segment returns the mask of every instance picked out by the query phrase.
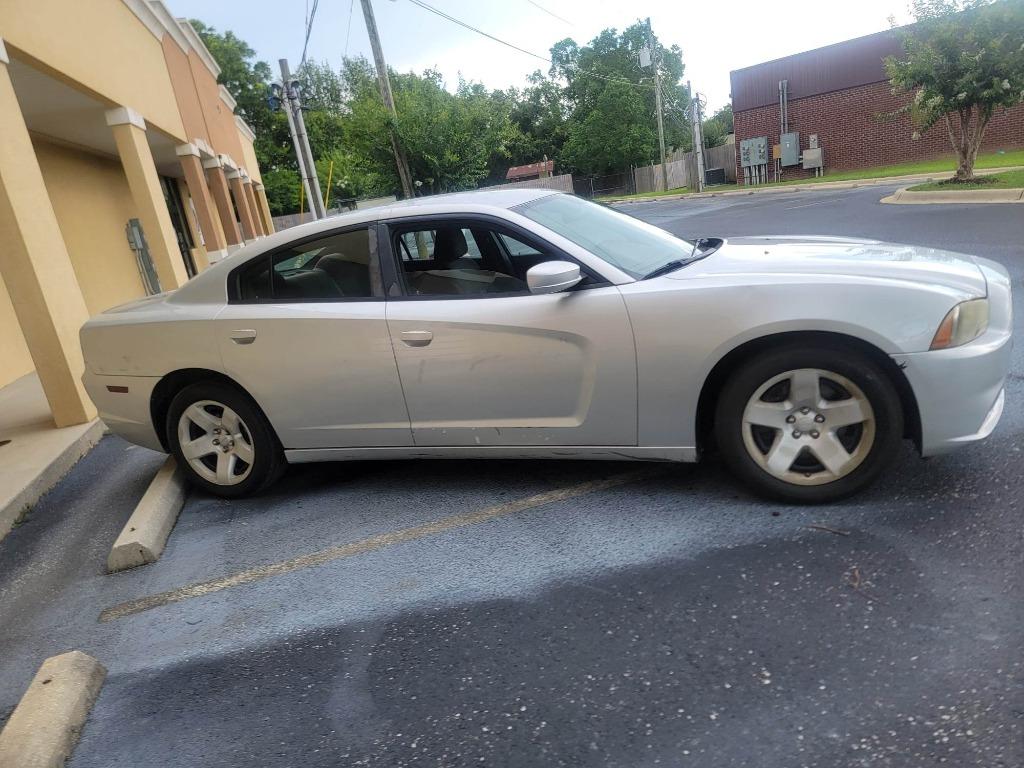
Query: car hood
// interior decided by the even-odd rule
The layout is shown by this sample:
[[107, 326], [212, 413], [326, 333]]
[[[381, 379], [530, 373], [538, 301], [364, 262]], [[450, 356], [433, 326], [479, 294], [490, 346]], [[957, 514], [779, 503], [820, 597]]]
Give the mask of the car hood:
[[940, 249], [870, 240], [817, 236], [766, 236], [729, 238], [712, 254], [667, 276], [676, 279], [690, 279], [702, 276], [748, 274], [836, 275], [904, 280], [945, 286], [979, 296], [986, 295], [986, 282], [983, 274], [973, 257]]

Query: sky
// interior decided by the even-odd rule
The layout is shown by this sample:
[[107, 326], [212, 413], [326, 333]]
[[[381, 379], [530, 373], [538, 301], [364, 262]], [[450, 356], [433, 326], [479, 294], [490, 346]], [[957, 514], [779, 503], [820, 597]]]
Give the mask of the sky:
[[[730, 102], [729, 71], [890, 28], [889, 17], [902, 24], [909, 21], [908, 0], [734, 0], [719, 3], [695, 0], [423, 0], [430, 5], [485, 32], [546, 58], [552, 45], [568, 36], [583, 45], [608, 26], [621, 30], [650, 15], [655, 34], [666, 47], [677, 43], [683, 51], [684, 75], [706, 99], [709, 113]], [[438, 69], [453, 90], [460, 75], [493, 89], [525, 85], [528, 74], [539, 68], [546, 72], [549, 64], [453, 24], [406, 0], [372, 0], [385, 56], [391, 68], [400, 71]], [[308, 0], [165, 0], [174, 15], [200, 19], [220, 31], [230, 30], [250, 44], [277, 73], [277, 59], [287, 57], [294, 69], [302, 55]], [[337, 67], [344, 54], [372, 56], [359, 0], [319, 0], [307, 56]]]

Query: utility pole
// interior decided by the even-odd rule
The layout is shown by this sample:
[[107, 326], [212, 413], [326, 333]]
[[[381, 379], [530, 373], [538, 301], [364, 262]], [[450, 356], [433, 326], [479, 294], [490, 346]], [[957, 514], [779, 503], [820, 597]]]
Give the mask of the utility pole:
[[668, 179], [663, 118], [663, 111], [661, 81], [659, 65], [660, 57], [656, 57], [650, 16], [647, 17], [648, 43], [651, 53], [651, 64], [654, 71], [657, 121], [658, 134], [663, 185], [663, 190], [668, 192]]
[[702, 119], [699, 95], [693, 92], [691, 83], [687, 80], [687, 89], [691, 96], [691, 105], [690, 110], [693, 129], [695, 159], [697, 164], [697, 192], [703, 192], [705, 184], [705, 168], [703, 150]]
[[[397, 113], [394, 103], [388, 71], [377, 29], [371, 0], [361, 0], [361, 3], [374, 58], [382, 100], [393, 121], [397, 121]], [[390, 126], [389, 134], [404, 197], [409, 198], [413, 197], [413, 182], [407, 159], [398, 141], [394, 128]]]
[[281, 58], [279, 62], [282, 79], [282, 101], [287, 115], [306, 196], [314, 220], [325, 218], [326, 214], [313, 158], [301, 109], [300, 95], [293, 83], [287, 59]]

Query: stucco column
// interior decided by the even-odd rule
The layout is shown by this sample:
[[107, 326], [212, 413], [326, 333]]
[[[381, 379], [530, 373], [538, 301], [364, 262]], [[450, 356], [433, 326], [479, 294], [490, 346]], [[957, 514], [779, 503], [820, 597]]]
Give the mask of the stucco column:
[[43, 177], [8, 70], [9, 59], [0, 38], [0, 231], [4, 235], [0, 247], [0, 270], [56, 425], [61, 427], [88, 422], [97, 415], [81, 383], [84, 364], [78, 337], [79, 328], [88, 318], [88, 313]]
[[106, 111], [106, 122], [111, 128], [136, 210], [144, 232], [150, 255], [157, 272], [162, 290], [172, 290], [184, 284], [188, 278], [147, 138], [144, 118], [131, 108], [121, 107]]
[[222, 162], [219, 158], [212, 158], [203, 161], [202, 165], [206, 171], [206, 175], [208, 183], [223, 231], [228, 246], [238, 246], [242, 241], [241, 233], [236, 219]]
[[185, 144], [175, 148], [183, 170], [187, 187], [194, 206], [200, 229], [202, 233], [208, 258], [214, 262], [227, 256], [227, 245], [223, 231], [217, 217], [200, 158], [199, 148], [192, 144]]
[[257, 234], [254, 221], [242, 183], [241, 170], [233, 169], [226, 174], [227, 178], [241, 222], [243, 237], [247, 243], [256, 239]]
[[258, 236], [264, 236], [267, 234], [263, 225], [262, 218], [255, 196], [251, 181], [247, 176], [243, 176], [243, 189], [246, 196], [247, 204], [253, 219], [254, 227]]
[[253, 187], [259, 207], [262, 213], [265, 229], [268, 234], [272, 234], [276, 231], [263, 184], [258, 182], [254, 182]]

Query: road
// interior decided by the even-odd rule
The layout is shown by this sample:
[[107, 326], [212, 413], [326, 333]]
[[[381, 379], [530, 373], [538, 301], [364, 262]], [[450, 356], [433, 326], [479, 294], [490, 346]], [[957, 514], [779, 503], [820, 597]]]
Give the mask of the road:
[[[672, 467], [580, 462], [394, 462], [296, 467], [268, 496], [232, 503], [195, 494], [189, 499], [161, 562], [138, 571], [103, 576], [105, 554], [161, 457], [107, 437], [0, 547], [0, 717], [11, 709], [43, 656], [77, 647], [106, 662], [111, 674], [85, 729], [71, 768], [134, 766], [702, 766], [1018, 766], [1024, 763], [1024, 456], [1024, 367], [1018, 345], [1004, 419], [990, 440], [953, 456], [921, 461], [908, 445], [881, 483], [859, 497], [822, 509], [763, 504], [736, 486], [718, 464]], [[1019, 206], [883, 206], [877, 202], [889, 189], [876, 188], [631, 204], [625, 210], [682, 235], [821, 233], [866, 236], [970, 251], [1002, 261], [1014, 274], [1017, 331], [1023, 331], [1024, 219]]]

